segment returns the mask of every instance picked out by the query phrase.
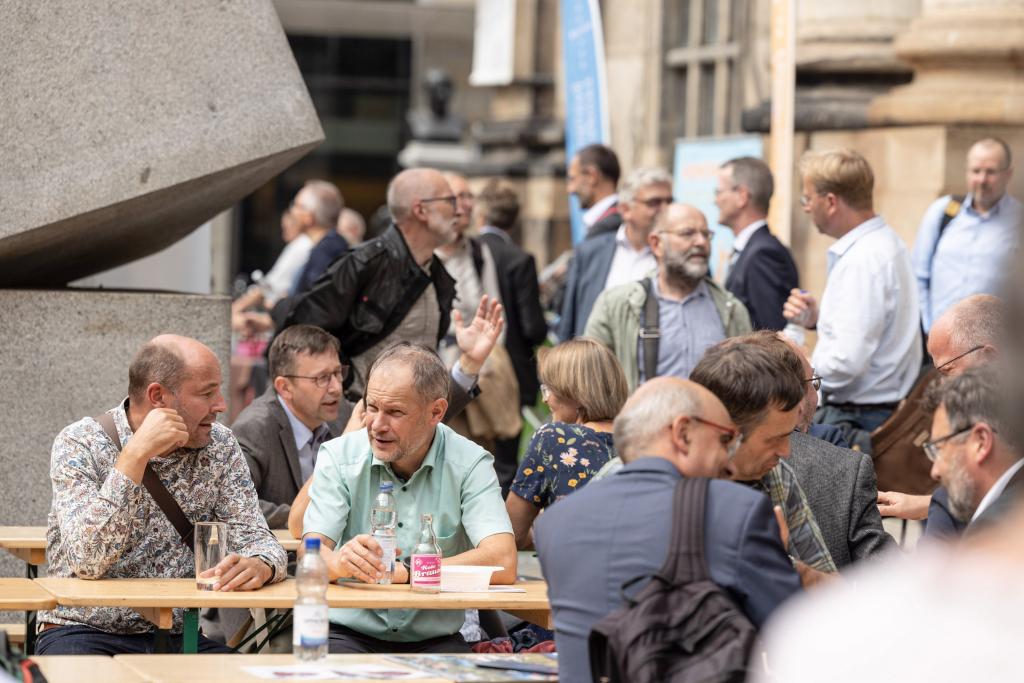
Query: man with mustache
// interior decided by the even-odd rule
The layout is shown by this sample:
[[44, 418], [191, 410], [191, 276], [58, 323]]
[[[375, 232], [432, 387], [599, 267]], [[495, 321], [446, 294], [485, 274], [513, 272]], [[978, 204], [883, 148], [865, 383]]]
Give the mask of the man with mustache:
[[644, 381], [656, 376], [688, 377], [706, 349], [728, 337], [743, 335], [751, 331], [751, 321], [747, 310], [739, 300], [707, 277], [711, 236], [706, 219], [697, 208], [687, 204], [673, 203], [664, 209], [648, 239], [658, 266], [656, 273], [647, 279], [618, 286], [603, 292], [596, 301], [584, 334], [600, 341], [613, 350], [624, 369], [631, 391]]

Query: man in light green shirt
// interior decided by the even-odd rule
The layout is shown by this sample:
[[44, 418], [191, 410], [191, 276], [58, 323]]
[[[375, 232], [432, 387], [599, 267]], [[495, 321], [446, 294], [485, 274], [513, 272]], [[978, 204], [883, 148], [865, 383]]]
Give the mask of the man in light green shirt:
[[[304, 518], [303, 536], [319, 536], [331, 581], [341, 578], [374, 584], [382, 574], [381, 548], [370, 534], [370, 511], [381, 482], [393, 482], [398, 514], [397, 543], [399, 560], [407, 560], [419, 539], [421, 513], [431, 513], [444, 564], [504, 566], [492, 578], [492, 583], [513, 583], [516, 576], [516, 546], [489, 452], [440, 423], [447, 408], [449, 374], [435, 352], [423, 346], [399, 343], [382, 352], [370, 369], [365, 398], [367, 427], [326, 443], [320, 451], [310, 492], [310, 503]], [[462, 610], [403, 610], [331, 609], [330, 653], [425, 652], [464, 652], [470, 649], [458, 632], [465, 618]], [[408, 583], [408, 571], [396, 561], [393, 583]]]

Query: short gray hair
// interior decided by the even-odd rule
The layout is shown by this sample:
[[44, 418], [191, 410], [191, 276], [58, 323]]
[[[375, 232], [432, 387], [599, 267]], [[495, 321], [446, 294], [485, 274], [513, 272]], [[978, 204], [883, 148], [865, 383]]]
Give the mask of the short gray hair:
[[752, 204], [761, 211], [767, 212], [774, 189], [773, 177], [768, 166], [763, 160], [750, 156], [734, 158], [724, 163], [720, 168], [729, 169], [734, 183], [738, 187], [745, 187], [749, 193]]
[[128, 392], [130, 400], [140, 406], [145, 398], [146, 390], [150, 384], [157, 383], [172, 393], [176, 393], [182, 384], [191, 374], [179, 349], [164, 343], [149, 341], [139, 350], [129, 366], [129, 388]]
[[450, 377], [449, 372], [435, 350], [424, 345], [407, 342], [398, 342], [388, 347], [374, 360], [368, 372], [367, 386], [375, 371], [383, 366], [395, 363], [407, 365], [412, 371], [414, 388], [419, 396], [426, 401], [433, 401], [440, 398], [448, 398], [450, 387]]
[[616, 452], [625, 464], [643, 455], [654, 439], [679, 416], [693, 416], [701, 412], [703, 406], [701, 400], [692, 387], [680, 382], [666, 382], [655, 387], [649, 387], [639, 395], [634, 395], [625, 405], [613, 423], [613, 439]]
[[657, 184], [664, 184], [671, 187], [673, 183], [671, 175], [661, 168], [653, 167], [642, 167], [634, 170], [625, 177], [618, 189], [618, 195], [619, 201], [624, 203], [633, 201], [636, 194], [640, 189]]
[[322, 180], [308, 180], [299, 193], [307, 195], [310, 199], [300, 205], [313, 214], [318, 226], [334, 229], [344, 206], [344, 200], [338, 188], [332, 183]]
[[979, 422], [985, 422], [1010, 445], [1018, 459], [1022, 452], [1021, 430], [1016, 426], [1018, 421], [1009, 413], [1012, 409], [1009, 405], [1007, 387], [1002, 380], [1003, 373], [997, 364], [971, 367], [959, 375], [946, 378], [931, 385], [926, 392], [924, 402], [926, 409], [933, 412], [941, 406], [945, 408], [951, 433], [965, 429]]
[[1000, 349], [1003, 343], [1007, 321], [1007, 308], [1004, 301], [993, 295], [982, 294], [972, 296], [962, 300], [947, 311], [951, 317], [950, 343], [955, 353], [962, 353], [976, 347], [989, 345], [996, 349]]

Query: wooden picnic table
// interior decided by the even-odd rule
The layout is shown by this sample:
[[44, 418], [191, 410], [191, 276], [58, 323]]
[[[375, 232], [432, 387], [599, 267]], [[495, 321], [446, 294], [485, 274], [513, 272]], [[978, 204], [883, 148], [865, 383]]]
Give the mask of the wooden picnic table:
[[46, 534], [47, 528], [43, 526], [1, 526], [0, 531], [0, 547], [22, 560], [32, 567], [45, 563], [46, 559]]
[[[60, 605], [77, 607], [120, 607], [134, 609], [164, 631], [172, 626], [174, 608], [186, 608], [184, 641], [186, 652], [195, 652], [198, 636], [198, 609], [203, 607], [285, 609], [293, 608], [296, 598], [296, 582], [292, 578], [254, 591], [238, 592], [199, 591], [193, 579], [111, 579], [89, 580], [70, 578], [45, 577], [35, 581], [53, 596]], [[355, 583], [333, 584], [328, 587], [327, 602], [331, 608], [410, 609], [483, 609], [504, 610], [547, 628], [551, 628], [550, 607], [547, 598], [547, 585], [542, 581], [527, 581], [514, 584], [524, 592], [450, 593], [423, 593], [410, 591], [408, 584], [385, 586]]]
[[0, 610], [32, 611], [52, 609], [57, 605], [56, 597], [34, 581], [27, 578], [0, 578]]
[[32, 660], [37, 664], [49, 683], [77, 683], [88, 682], [117, 683], [144, 683], [149, 680], [116, 659], [108, 656], [96, 655], [54, 655], [37, 657], [33, 656]]

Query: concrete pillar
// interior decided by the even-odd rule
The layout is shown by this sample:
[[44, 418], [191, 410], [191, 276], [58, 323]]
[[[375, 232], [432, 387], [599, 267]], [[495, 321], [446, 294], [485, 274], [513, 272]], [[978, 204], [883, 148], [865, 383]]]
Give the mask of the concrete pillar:
[[1024, 120], [1024, 0], [924, 0], [922, 12], [896, 40], [895, 53], [914, 68], [913, 83], [895, 89], [873, 101], [869, 113], [872, 123], [881, 125], [923, 123], [1023, 124]]

